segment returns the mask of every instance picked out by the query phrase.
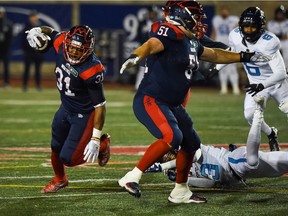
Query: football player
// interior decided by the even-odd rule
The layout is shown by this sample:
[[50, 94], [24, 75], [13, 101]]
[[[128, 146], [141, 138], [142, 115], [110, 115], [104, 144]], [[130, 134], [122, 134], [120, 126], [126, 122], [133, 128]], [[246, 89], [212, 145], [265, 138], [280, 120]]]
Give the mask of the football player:
[[280, 39], [281, 47], [280, 49], [283, 56], [284, 62], [286, 66], [286, 69], [288, 69], [288, 18], [286, 14], [288, 13], [288, 10], [286, 9], [285, 9], [284, 5], [281, 5], [275, 9], [274, 14], [274, 19], [267, 22], [267, 30], [273, 33]]
[[[276, 35], [270, 32], [265, 30], [265, 24], [266, 22], [264, 12], [258, 7], [248, 7], [241, 15], [239, 23], [239, 27], [234, 29], [229, 36], [230, 44], [233, 49], [238, 52], [248, 50], [251, 52], [258, 52], [267, 54], [272, 56], [272, 60], [265, 63], [257, 63], [247, 62], [243, 63], [250, 84], [247, 87], [247, 92], [244, 103], [244, 114], [249, 123], [251, 124], [256, 103], [253, 99], [254, 95], [264, 96], [266, 101], [270, 98], [274, 98], [278, 104], [281, 111], [288, 117], [288, 81], [284, 62], [279, 50], [280, 48], [280, 42]], [[262, 131], [268, 136], [271, 149], [279, 150], [277, 139], [277, 130], [267, 125], [267, 123], [263, 120], [262, 127]], [[247, 146], [248, 150], [254, 147], [252, 146]], [[251, 158], [247, 158], [249, 162]]]
[[[232, 185], [241, 182], [243, 183], [246, 179], [251, 178], [278, 177], [288, 172], [288, 152], [281, 151], [267, 152], [260, 151], [256, 152], [258, 160], [256, 163], [259, 165], [257, 167], [251, 167], [247, 162], [247, 147], [243, 146], [235, 149], [235, 147], [229, 151], [224, 148], [214, 147], [210, 145], [203, 145], [202, 143], [200, 148], [195, 155], [193, 164], [190, 170], [188, 181], [189, 186], [200, 187], [208, 187]], [[254, 113], [253, 121], [247, 139], [247, 145], [249, 144], [259, 146], [261, 141], [261, 125], [263, 121], [263, 105], [261, 105], [264, 101], [260, 99]], [[169, 158], [174, 158], [177, 153], [169, 154], [165, 159], [165, 163], [156, 163], [147, 170], [146, 173], [164, 171], [168, 176], [170, 180], [175, 180], [176, 171], [172, 168], [176, 168], [176, 160], [169, 160]]]
[[201, 21], [206, 16], [200, 3], [196, 1], [180, 1], [172, 6], [169, 16], [169, 21], [162, 23], [147, 41], [135, 50], [131, 55], [123, 64], [120, 71], [121, 74], [127, 68], [137, 64], [141, 60], [147, 57], [147, 71], [138, 89], [133, 102], [133, 109], [136, 116], [141, 123], [146, 126], [150, 133], [158, 139], [151, 144], [134, 169], [128, 173], [118, 181], [118, 184], [133, 196], [137, 197], [141, 197], [141, 191], [139, 187], [139, 182], [144, 171], [161, 158], [172, 149], [177, 149], [182, 146], [177, 155], [176, 164], [177, 174], [175, 187], [170, 194], [168, 200], [173, 203], [202, 203], [207, 202], [207, 199], [192, 193], [189, 188], [187, 182], [188, 176], [192, 163], [195, 152], [200, 146], [200, 139], [193, 127], [193, 123], [191, 118], [182, 105], [186, 95], [191, 85], [193, 73], [199, 67], [198, 58], [202, 60], [218, 63], [222, 63], [260, 61], [268, 61], [271, 57], [260, 54], [244, 52], [238, 53], [231, 52], [220, 49], [215, 49], [203, 47], [198, 40], [206, 32], [207, 26], [203, 25]]
[[[281, 111], [288, 117], [288, 94], [287, 90], [288, 84], [286, 71], [284, 62], [279, 50], [281, 46], [279, 40], [275, 34], [265, 30], [266, 19], [263, 11], [258, 7], [250, 7], [243, 11], [240, 18], [239, 26], [229, 33], [229, 43], [233, 50], [238, 52], [245, 51], [265, 53], [272, 56], [272, 60], [268, 62], [264, 63], [247, 62], [243, 63], [244, 68], [246, 72], [250, 84], [246, 86], [247, 90], [244, 103], [244, 115], [250, 125], [251, 123], [255, 106], [253, 98], [254, 95], [262, 95], [267, 100], [272, 97], [278, 104]], [[262, 131], [268, 136], [270, 149], [272, 151], [278, 151], [280, 150], [277, 138], [278, 138], [278, 130], [274, 127], [270, 127], [264, 120], [262, 126]], [[221, 70], [225, 65], [221, 65], [217, 64], [212, 70], [216, 73], [217, 70]]]
[[[220, 10], [220, 14], [213, 17], [212, 22], [212, 33], [211, 37], [216, 40], [227, 44], [229, 43], [228, 37], [231, 30], [232, 30], [238, 25], [239, 17], [230, 15], [230, 12], [228, 7], [226, 6], [222, 6]], [[220, 88], [220, 94], [227, 94], [228, 92], [228, 83], [230, 82], [232, 87], [233, 93], [233, 94], [238, 95], [240, 94], [239, 83], [239, 77], [236, 64], [228, 64], [226, 67], [219, 71]]]
[[[54, 179], [41, 190], [42, 193], [47, 193], [56, 192], [60, 189], [68, 186], [68, 179], [65, 172], [65, 166], [71, 167], [82, 164], [86, 162], [93, 162], [97, 159], [100, 166], [104, 166], [108, 162], [110, 155], [110, 136], [106, 134], [101, 135], [105, 119], [105, 107], [106, 101], [103, 88], [103, 82], [105, 69], [94, 52], [95, 37], [90, 27], [83, 25], [79, 25], [72, 27], [68, 32], [58, 32], [50, 27], [45, 26], [33, 28], [27, 32], [27, 39], [31, 47], [44, 52], [52, 48], [55, 52], [57, 57], [55, 71], [54, 70], [61, 99], [61, 104], [54, 117], [52, 125], [51, 156], [51, 161], [54, 172]], [[41, 41], [48, 42], [43, 44]]]

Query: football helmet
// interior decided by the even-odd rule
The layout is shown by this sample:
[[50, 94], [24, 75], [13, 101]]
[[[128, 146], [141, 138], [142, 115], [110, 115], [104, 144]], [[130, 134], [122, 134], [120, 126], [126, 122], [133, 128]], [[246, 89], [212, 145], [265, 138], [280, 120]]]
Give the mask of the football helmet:
[[[167, 21], [172, 24], [176, 25], [180, 25], [192, 33], [195, 37], [200, 38], [204, 35], [207, 31], [208, 26], [206, 24], [202, 24], [201, 22], [203, 18], [206, 18], [202, 5], [199, 2], [195, 1], [171, 1], [171, 2], [167, 7], [168, 14]], [[168, 3], [167, 1], [166, 6]]]
[[73, 27], [66, 33], [66, 34], [65, 38], [63, 42], [63, 51], [65, 59], [72, 65], [79, 64], [83, 62], [90, 56], [94, 49], [95, 41], [95, 36], [90, 27], [89, 27], [85, 25], [78, 25]]
[[[240, 17], [239, 24], [240, 30], [242, 35], [245, 40], [251, 43], [255, 43], [265, 31], [266, 19], [263, 11], [258, 7], [250, 7], [243, 11], [243, 12]], [[244, 27], [255, 27], [256, 29], [256, 31], [250, 32], [246, 32], [244, 31]]]

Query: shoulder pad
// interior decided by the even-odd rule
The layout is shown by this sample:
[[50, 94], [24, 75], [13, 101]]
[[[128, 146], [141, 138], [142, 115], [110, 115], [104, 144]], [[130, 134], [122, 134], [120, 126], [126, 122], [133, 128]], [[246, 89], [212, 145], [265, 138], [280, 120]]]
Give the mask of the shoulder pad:
[[57, 34], [53, 43], [53, 46], [57, 53], [58, 53], [59, 49], [59, 48], [63, 42], [65, 38], [65, 32], [61, 32]]
[[280, 48], [280, 41], [278, 37], [274, 34], [270, 32], [266, 31], [261, 37], [260, 39], [261, 41], [262, 42], [258, 44], [260, 44], [262, 49], [263, 49], [263, 53], [272, 54], [273, 54], [279, 50]]
[[184, 36], [184, 33], [176, 26], [166, 22], [165, 23], [161, 23], [158, 28], [153, 34], [152, 32], [152, 36], [163, 36], [168, 38], [172, 40], [183, 40]]

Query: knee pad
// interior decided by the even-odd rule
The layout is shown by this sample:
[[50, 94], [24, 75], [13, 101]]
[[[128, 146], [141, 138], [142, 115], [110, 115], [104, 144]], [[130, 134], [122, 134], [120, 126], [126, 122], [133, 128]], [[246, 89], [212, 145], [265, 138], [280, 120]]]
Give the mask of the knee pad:
[[56, 142], [51, 142], [51, 147], [52, 151], [56, 153], [60, 153], [62, 148], [62, 146]]
[[279, 104], [279, 108], [283, 113], [288, 114], [288, 101], [283, 101]]
[[[183, 139], [183, 135], [180, 129], [176, 129], [178, 130], [173, 130], [173, 135], [172, 142], [170, 143], [173, 149], [177, 149], [178, 151], [180, 144], [181, 144]], [[165, 142], [165, 139], [164, 140]]]
[[65, 166], [71, 167], [72, 166], [71, 163], [71, 158], [66, 158], [68, 157], [63, 154], [60, 154], [60, 158], [62, 162]]

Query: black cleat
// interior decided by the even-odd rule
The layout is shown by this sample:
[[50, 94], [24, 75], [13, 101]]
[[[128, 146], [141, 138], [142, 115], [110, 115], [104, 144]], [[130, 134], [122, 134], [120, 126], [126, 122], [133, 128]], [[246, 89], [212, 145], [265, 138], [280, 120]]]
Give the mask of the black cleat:
[[160, 164], [161, 163], [156, 163], [158, 162], [155, 163], [146, 170], [145, 169], [145, 173], [149, 173], [162, 172], [162, 168]]
[[268, 135], [269, 143], [270, 151], [280, 151], [279, 144], [277, 138], [278, 138], [277, 133], [278, 135], [278, 131], [275, 127], [271, 127], [272, 131], [270, 135]]
[[237, 146], [234, 144], [229, 144], [229, 151], [231, 152], [235, 150], [236, 148], [237, 150]]
[[125, 176], [118, 180], [118, 184], [130, 194], [135, 197], [138, 198], [141, 196], [141, 190], [139, 188], [139, 184], [135, 182], [133, 182], [127, 178], [127, 177], [129, 173], [128, 172]]
[[123, 188], [131, 195], [137, 197], [135, 198], [140, 198], [141, 194], [141, 190], [139, 189], [139, 185], [135, 182], [129, 182], [125, 184]]

